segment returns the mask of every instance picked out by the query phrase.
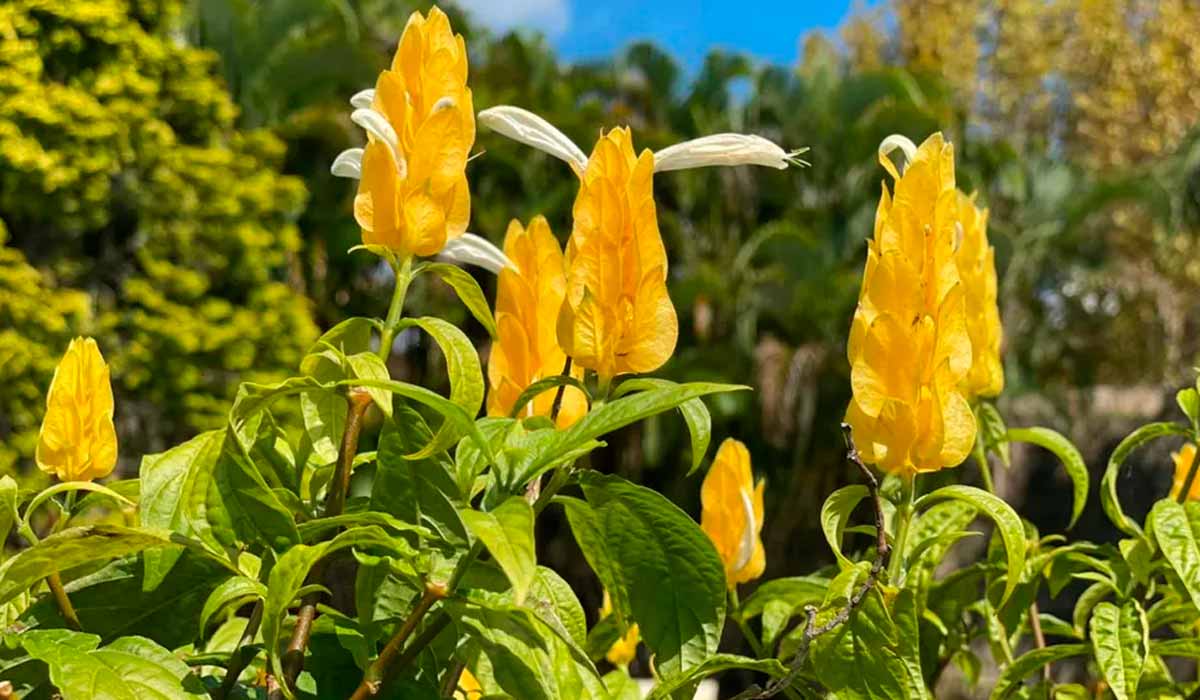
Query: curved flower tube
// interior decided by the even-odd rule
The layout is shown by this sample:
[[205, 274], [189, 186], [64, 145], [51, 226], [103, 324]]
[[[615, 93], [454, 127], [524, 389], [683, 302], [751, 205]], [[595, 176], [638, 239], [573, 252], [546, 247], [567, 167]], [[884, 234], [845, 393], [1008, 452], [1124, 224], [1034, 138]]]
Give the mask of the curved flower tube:
[[975, 440], [976, 424], [962, 384], [972, 366], [972, 348], [966, 320], [966, 292], [954, 260], [961, 228], [955, 179], [953, 147], [937, 132], [911, 153], [902, 176], [888, 156], [895, 139], [884, 140], [879, 152], [880, 163], [896, 179], [894, 198], [884, 186], [877, 212], [873, 239], [869, 240], [866, 268], [848, 345], [853, 397], [846, 415], [864, 460], [886, 471], [907, 475], [959, 465], [969, 453]]
[[750, 454], [744, 444], [728, 437], [722, 443], [701, 487], [701, 527], [712, 541], [725, 567], [727, 586], [731, 587], [760, 578], [765, 568], [765, 552], [761, 538], [763, 523], [763, 496], [765, 483], [760, 481], [756, 486], [752, 479]]
[[93, 339], [80, 337], [71, 341], [65, 354], [56, 369], [47, 394], [47, 410], [42, 424], [36, 449], [36, 462], [43, 471], [56, 474], [61, 481], [89, 481], [109, 475], [115, 467], [117, 456], [117, 438], [113, 421], [114, 403], [110, 380], [110, 371]]
[[[565, 295], [566, 282], [563, 270], [563, 253], [544, 216], [536, 216], [525, 229], [516, 219], [510, 223], [505, 240], [505, 253], [516, 265], [499, 271], [495, 314], [499, 336], [492, 346], [488, 363], [489, 390], [487, 403], [488, 415], [508, 416], [522, 392], [536, 381], [562, 373], [566, 357], [556, 338], [556, 323]], [[586, 397], [576, 388], [566, 386], [556, 422], [559, 427], [570, 426], [587, 412]], [[557, 390], [545, 391], [526, 405], [524, 416], [550, 416]], [[582, 379], [582, 368], [572, 367], [572, 375]]]

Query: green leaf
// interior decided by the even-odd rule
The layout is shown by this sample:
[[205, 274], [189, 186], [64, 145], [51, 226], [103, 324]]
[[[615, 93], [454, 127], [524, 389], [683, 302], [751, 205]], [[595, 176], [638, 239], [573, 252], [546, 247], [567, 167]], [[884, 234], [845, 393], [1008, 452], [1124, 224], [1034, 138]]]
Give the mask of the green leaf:
[[[347, 361], [355, 377], [360, 378], [386, 381], [391, 378], [385, 362], [375, 352], [363, 352], [347, 356]], [[388, 390], [378, 387], [364, 387], [384, 415], [390, 417], [392, 413], [392, 396]]]
[[[139, 517], [142, 526], [172, 530], [207, 543], [214, 547], [220, 546], [213, 535], [207, 517], [207, 496], [216, 463], [222, 452], [225, 436], [225, 431], [214, 430], [203, 433], [192, 439], [163, 453], [144, 456], [140, 468], [141, 496], [139, 504]], [[184, 551], [178, 547], [146, 551], [144, 590], [153, 590], [163, 581]]]
[[[105, 642], [130, 634], [141, 634], [166, 647], [172, 649], [196, 640], [197, 622], [206, 598], [215, 587], [230, 577], [230, 571], [193, 550], [187, 550], [165, 581], [151, 592], [143, 592], [143, 554], [123, 557], [87, 574], [66, 582], [64, 587], [68, 594], [84, 629], [101, 637]], [[51, 596], [44, 596], [21, 614], [19, 624], [24, 629], [66, 627], [61, 611]]]
[[853, 565], [841, 550], [841, 542], [844, 530], [851, 514], [860, 502], [869, 496], [869, 489], [863, 485], [856, 484], [840, 488], [830, 494], [823, 504], [821, 512], [821, 522], [823, 533], [841, 568], [845, 569]]
[[[386, 381], [363, 379], [359, 380], [347, 380], [338, 384], [352, 384], [366, 388], [375, 387], [384, 388], [397, 395], [427, 406], [442, 415], [446, 421], [441, 427], [438, 435], [455, 433], [469, 436], [486, 456], [488, 464], [495, 463], [495, 458], [490, 447], [475, 423], [473, 416], [477, 409], [469, 413], [461, 406], [423, 387], [393, 380]], [[407, 459], [419, 459], [444, 449], [455, 441], [451, 439], [443, 447], [437, 447], [432, 441], [418, 452], [408, 455]]]
[[[678, 407], [684, 419], [689, 432], [691, 448], [691, 465], [686, 475], [689, 476], [698, 470], [704, 459], [711, 440], [711, 416], [705, 404], [697, 397], [681, 403]], [[621, 382], [614, 394], [615, 397], [623, 396], [635, 391], [643, 391], [653, 389], [680, 387], [677, 383], [667, 380], [652, 378], [633, 378]]]
[[[468, 337], [457, 327], [437, 317], [422, 317], [402, 320], [400, 328], [413, 326], [420, 328], [430, 335], [441, 350], [446, 360], [450, 386], [450, 400], [472, 419], [478, 414], [484, 400], [485, 386], [478, 353]], [[464, 433], [448, 420], [436, 433], [432, 442], [415, 455], [414, 459], [428, 456], [444, 450], [453, 445]]]
[[1011, 464], [1010, 453], [1006, 438], [1008, 430], [1004, 421], [995, 407], [991, 402], [981, 401], [976, 410], [976, 415], [980, 438], [986, 451], [990, 451], [998, 455], [1004, 466], [1008, 468]]
[[1090, 649], [1087, 644], [1066, 644], [1047, 647], [1030, 651], [1020, 656], [1007, 666], [1001, 674], [990, 696], [991, 700], [1001, 700], [1009, 695], [1018, 688], [1023, 679], [1049, 663], [1077, 656], [1089, 655]]
[[54, 571], [65, 571], [82, 564], [113, 559], [148, 549], [187, 543], [182, 538], [167, 530], [106, 525], [94, 525], [71, 528], [45, 538], [35, 545], [18, 553], [0, 565], [0, 605], [8, 602]]
[[787, 674], [787, 669], [777, 658], [757, 659], [731, 654], [716, 654], [701, 664], [681, 674], [661, 680], [647, 696], [647, 700], [659, 700], [670, 697], [672, 693], [682, 688], [690, 686], [708, 677], [724, 671], [735, 669], [747, 670], [765, 674], [773, 678], [781, 678]]
[[310, 347], [300, 366], [302, 374], [313, 376], [317, 374], [317, 366], [321, 361], [323, 351], [330, 349], [343, 356], [369, 351], [372, 330], [377, 327], [377, 320], [360, 317], [353, 317], [342, 321], [326, 332]]
[[427, 528], [406, 522], [384, 512], [362, 511], [315, 519], [301, 523], [297, 527], [303, 543], [311, 542], [330, 530], [368, 525], [376, 525], [400, 533], [412, 533], [423, 538], [433, 537], [433, 533]]
[[[888, 700], [896, 698], [926, 698], [927, 694], [922, 687], [912, 687], [908, 670], [898, 651], [898, 632], [877, 588], [872, 588], [848, 621], [813, 641], [811, 655], [811, 665], [819, 681], [843, 700]], [[831, 585], [826, 609], [818, 616], [817, 625], [823, 624], [845, 604], [846, 593], [838, 593], [839, 585]], [[870, 566], [865, 562], [846, 571], [838, 578], [846, 582], [845, 591], [855, 588]]]
[[513, 598], [518, 605], [522, 603], [533, 582], [537, 567], [533, 533], [534, 516], [532, 508], [522, 496], [512, 496], [492, 511], [487, 512], [466, 508], [460, 509], [460, 516], [474, 535], [484, 542], [488, 550], [507, 576], [513, 588]]
[[692, 519], [659, 493], [614, 476], [585, 471], [580, 480], [592, 514], [589, 525], [599, 531], [580, 537], [576, 508], [568, 508], [568, 517], [585, 556], [609, 591], [620, 612], [638, 623], [643, 640], [655, 655], [657, 669], [664, 678], [683, 673], [703, 663], [717, 651], [724, 619], [725, 595], [724, 566], [708, 538]]
[[583, 609], [569, 584], [551, 569], [538, 565], [526, 604], [535, 614], [549, 625], [561, 627], [566, 636], [577, 646], [581, 648], [585, 647], [587, 642], [586, 620]]
[[[2, 475], [0, 479], [0, 543], [6, 542], [10, 533], [18, 521], [18, 498], [19, 490], [16, 481], [8, 475]], [[4, 554], [3, 549], [0, 545], [0, 559]]]
[[815, 576], [803, 576], [770, 580], [762, 584], [743, 602], [738, 612], [744, 620], [761, 615], [762, 633], [763, 645], [772, 646], [792, 618], [801, 614], [807, 605], [818, 605], [824, 600], [829, 583], [828, 579]]
[[441, 540], [452, 543], [468, 541], [467, 532], [455, 505], [447, 495], [457, 491], [447, 470], [445, 455], [413, 460], [412, 454], [432, 439], [432, 435], [421, 416], [409, 406], [398, 403], [392, 420], [385, 422], [380, 436], [377, 457], [377, 468], [370, 501], [370, 510], [385, 512], [403, 521], [431, 528]]
[[507, 695], [524, 700], [558, 700], [562, 698], [608, 698], [598, 673], [582, 653], [571, 648], [567, 641], [530, 611], [520, 607], [484, 606], [448, 600], [445, 608], [460, 623], [461, 629], [478, 642], [481, 650], [490, 663], [495, 681]]
[[31, 656], [46, 663], [49, 668], [51, 681], [65, 700], [143, 700], [147, 697], [165, 700], [208, 698], [203, 684], [179, 658], [150, 640], [140, 637], [123, 637], [99, 649], [100, 638], [94, 635], [60, 630], [34, 630], [20, 635], [20, 642]]
[[469, 272], [452, 264], [435, 262], [426, 264], [419, 269], [434, 273], [453, 289], [471, 314], [476, 318], [493, 339], [498, 338], [498, 333], [495, 320], [490, 307], [477, 281]]
[[[344, 531], [332, 540], [314, 545], [296, 544], [281, 555], [269, 574], [261, 626], [263, 639], [269, 650], [272, 668], [277, 678], [284, 678], [282, 666], [283, 649], [280, 645], [282, 628], [288, 609], [304, 587], [310, 571], [318, 561], [336, 551], [349, 547], [365, 547], [380, 548], [404, 558], [414, 557], [417, 553], [403, 540], [392, 536], [376, 526], [367, 526]], [[291, 696], [291, 688], [284, 688], [285, 695]]]
[[1117, 483], [1121, 467], [1132, 452], [1144, 444], [1161, 437], [1172, 436], [1185, 436], [1189, 433], [1186, 427], [1172, 422], [1150, 423], [1140, 427], [1121, 441], [1110, 456], [1101, 484], [1101, 502], [1103, 509], [1115, 526], [1127, 534], [1140, 537], [1144, 534], [1138, 524], [1126, 515], [1121, 507], [1117, 492]]
[[[459, 494], [465, 500], [471, 500], [476, 479], [488, 465], [488, 457], [479, 448], [470, 437], [461, 439], [454, 452], [454, 474]], [[510, 460], [505, 452], [505, 442], [511, 431], [520, 429], [520, 422], [514, 419], [505, 417], [483, 417], [476, 422], [479, 430], [489, 445], [498, 462], [508, 471], [507, 464]]]
[[1034, 444], [1053, 452], [1063, 464], [1073, 484], [1073, 506], [1068, 528], [1072, 527], [1077, 521], [1086, 503], [1089, 485], [1089, 475], [1087, 466], [1078, 450], [1067, 438], [1052, 430], [1041, 427], [1017, 428], [1008, 430], [1005, 437], [1009, 441], [1022, 442]]
[[235, 433], [244, 444], [248, 444], [250, 440], [246, 439], [247, 428], [252, 418], [268, 408], [274, 401], [287, 396], [300, 395], [316, 391], [327, 391], [330, 386], [312, 377], [290, 377], [283, 381], [271, 384], [263, 384], [244, 382], [240, 385], [229, 415], [229, 422]]
[[1194, 427], [1200, 424], [1200, 395], [1196, 388], [1186, 388], [1176, 393], [1176, 400], [1179, 407], [1188, 418]]
[[713, 393], [747, 390], [746, 386], [710, 383], [688, 383], [669, 387], [653, 389], [616, 399], [597, 406], [567, 430], [559, 432], [553, 441], [548, 442], [540, 456], [533, 461], [530, 471], [555, 463], [587, 443], [613, 431], [643, 419], [678, 407], [689, 400]]
[[553, 390], [556, 392], [559, 386], [574, 387], [583, 393], [589, 410], [592, 404], [592, 398], [585, 384], [575, 377], [560, 374], [556, 374], [541, 379], [531, 384], [522, 391], [515, 402], [509, 416], [511, 418], [520, 418], [523, 410], [529, 403], [545, 392]]
[[1019, 517], [1006, 502], [987, 492], [977, 488], [960, 485], [951, 485], [936, 490], [918, 499], [917, 508], [942, 500], [952, 499], [964, 502], [974, 507], [992, 519], [1004, 543], [1007, 557], [1007, 579], [1001, 605], [1006, 601], [1020, 581], [1024, 568], [1026, 552], [1026, 545], [1023, 526]]
[[1072, 622], [1078, 636], [1082, 637], [1086, 631], [1087, 623], [1095, 606], [1115, 592], [1111, 583], [1106, 581], [1092, 584], [1081, 593], [1074, 608]]
[[1200, 609], [1200, 503], [1190, 502], [1185, 506], [1168, 497], [1157, 502], [1149, 514], [1149, 522], [1158, 545], [1171, 567], [1181, 580], [1193, 603]]
[[1200, 659], [1200, 639], [1194, 637], [1152, 640], [1150, 646], [1150, 655], [1162, 657], [1180, 657]]
[[234, 437], [231, 428], [226, 435], [223, 448], [212, 470], [212, 477], [208, 484], [205, 511], [214, 536], [224, 546], [235, 547], [241, 544], [259, 542], [277, 551], [281, 551], [300, 541], [295, 521], [290, 510], [281, 503], [266, 483], [242, 442]]
[[1108, 602], [1102, 602], [1096, 605], [1093, 611], [1089, 626], [1093, 652], [1097, 663], [1114, 696], [1119, 700], [1133, 700], [1137, 695], [1137, 688], [1145, 666], [1148, 647], [1148, 631], [1144, 613], [1135, 600], [1128, 600], [1120, 607]]
[[267, 597], [267, 588], [260, 581], [244, 576], [233, 576], [217, 586], [207, 598], [201, 612], [199, 622], [199, 634], [198, 638], [203, 639], [212, 619], [220, 613], [235, 610], [243, 605]]

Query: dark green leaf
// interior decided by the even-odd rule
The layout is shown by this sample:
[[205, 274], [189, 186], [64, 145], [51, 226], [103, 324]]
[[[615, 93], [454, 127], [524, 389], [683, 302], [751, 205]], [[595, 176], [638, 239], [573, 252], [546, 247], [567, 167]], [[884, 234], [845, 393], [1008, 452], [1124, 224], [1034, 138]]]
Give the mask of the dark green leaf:
[[1071, 657], [1087, 655], [1090, 650], [1086, 644], [1068, 644], [1051, 646], [1027, 652], [1015, 660], [1004, 669], [990, 697], [994, 700], [1001, 700], [1009, 695], [1017, 689], [1024, 678], [1047, 664]]
[[209, 624], [215, 616], [223, 612], [228, 613], [247, 603], [267, 597], [267, 589], [260, 581], [244, 576], [234, 576], [229, 578], [213, 590], [206, 600], [199, 619], [199, 638], [204, 638]]
[[1007, 441], [1024, 442], [1034, 444], [1053, 452], [1063, 464], [1073, 484], [1073, 504], [1068, 528], [1072, 527], [1078, 519], [1086, 503], [1089, 485], [1089, 476], [1087, 466], [1078, 450], [1067, 438], [1051, 429], [1039, 427], [1009, 429], [1006, 435]]
[[1133, 451], [1144, 444], [1161, 437], [1172, 436], [1184, 436], [1188, 433], [1187, 428], [1176, 423], [1162, 422], [1143, 425], [1121, 441], [1110, 456], [1102, 481], [1100, 494], [1102, 507], [1114, 525], [1127, 534], [1142, 537], [1142, 530], [1133, 520], [1126, 515], [1121, 507], [1117, 492], [1117, 483], [1123, 463]]
[[223, 448], [213, 468], [212, 478], [208, 485], [205, 511], [214, 536], [223, 545], [235, 548], [238, 544], [260, 542], [278, 552], [300, 541], [294, 517], [289, 509], [282, 504], [268, 486], [241, 442], [233, 437], [231, 430], [226, 436]]
[[723, 565], [706, 534], [684, 512], [658, 493], [615, 476], [586, 472], [580, 479], [592, 515], [585, 524], [580, 517], [579, 506], [568, 508], [568, 517], [584, 554], [609, 592], [619, 613], [638, 623], [643, 640], [656, 656], [656, 667], [663, 677], [671, 677], [699, 665], [716, 652], [724, 620], [725, 582]]
[[715, 654], [700, 665], [674, 677], [665, 678], [658, 683], [647, 697], [650, 700], [658, 700], [670, 697], [676, 690], [696, 683], [705, 678], [728, 670], [737, 669], [747, 670], [765, 674], [773, 678], [780, 678], [787, 674], [787, 670], [777, 658], [757, 659], [731, 654]]
[[[435, 317], [422, 317], [401, 321], [401, 327], [416, 326], [428, 333], [441, 350], [446, 360], [450, 386], [450, 401], [472, 419], [481, 409], [485, 392], [485, 385], [477, 351], [467, 336], [454, 325]], [[413, 455], [414, 459], [430, 456], [446, 449], [455, 443], [465, 433], [446, 416], [447, 420], [437, 432], [431, 442], [423, 449]]]

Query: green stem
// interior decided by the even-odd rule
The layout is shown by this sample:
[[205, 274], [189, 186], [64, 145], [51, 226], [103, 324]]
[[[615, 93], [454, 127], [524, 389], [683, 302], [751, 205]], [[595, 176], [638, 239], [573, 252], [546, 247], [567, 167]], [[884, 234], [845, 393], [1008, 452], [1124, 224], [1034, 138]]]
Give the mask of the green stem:
[[391, 301], [381, 334], [381, 339], [378, 356], [386, 362], [390, 355], [397, 330], [402, 316], [402, 312], [408, 288], [412, 280], [412, 257], [410, 256], [393, 267], [395, 274], [395, 284]]
[[994, 495], [996, 493], [990, 466], [987, 459], [986, 453], [981, 449], [977, 449], [974, 453], [975, 458], [978, 465], [985, 490]]
[[892, 585], [897, 585], [903, 568], [904, 553], [912, 514], [915, 495], [915, 476], [909, 476], [901, 479], [901, 501], [898, 505], [896, 515], [897, 522], [893, 548], [888, 570], [888, 582]]
[[[82, 631], [82, 625], [65, 589], [58, 571], [54, 571], [45, 579], [68, 627], [77, 631]], [[76, 491], [72, 490], [66, 493], [61, 516], [54, 524], [51, 530], [52, 534], [59, 532], [67, 522], [73, 509], [75, 502]]]
[[758, 658], [767, 658], [763, 644], [760, 642], [747, 622], [741, 614], [739, 597], [735, 586], [728, 590], [729, 606], [729, 615], [735, 622], [738, 626], [746, 640]]

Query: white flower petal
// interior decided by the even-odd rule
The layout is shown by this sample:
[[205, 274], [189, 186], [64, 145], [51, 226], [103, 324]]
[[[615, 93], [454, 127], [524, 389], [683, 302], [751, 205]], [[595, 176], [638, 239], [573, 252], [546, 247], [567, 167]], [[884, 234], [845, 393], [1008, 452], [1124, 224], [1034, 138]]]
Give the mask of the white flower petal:
[[455, 99], [450, 96], [446, 96], [439, 99], [432, 107], [429, 114], [435, 114], [445, 109], [453, 107], [457, 104]]
[[459, 236], [448, 241], [438, 256], [439, 259], [458, 264], [470, 264], [478, 266], [497, 274], [506, 267], [514, 270], [518, 270], [517, 266], [496, 246], [486, 239], [471, 233], [464, 233]]
[[375, 97], [375, 89], [369, 88], [360, 91], [350, 98], [350, 104], [357, 109], [361, 109], [370, 108], [374, 101]]
[[748, 564], [753, 556], [755, 549], [756, 531], [757, 527], [753, 505], [745, 489], [738, 489], [746, 520], [746, 524], [740, 540], [734, 570], [740, 570]]
[[878, 148], [878, 155], [881, 160], [888, 158], [893, 151], [898, 149], [902, 151], [904, 158], [900, 165], [898, 172], [902, 174], [908, 163], [912, 161], [915, 157], [917, 152], [917, 147], [911, 140], [904, 136], [899, 134], [892, 134], [884, 139], [880, 144]]
[[789, 164], [798, 165], [806, 164], [797, 158], [805, 149], [788, 152], [776, 144], [760, 136], [734, 133], [722, 133], [686, 141], [663, 149], [654, 154], [656, 172], [714, 166], [757, 165], [785, 170]]
[[366, 130], [377, 139], [389, 145], [394, 154], [399, 152], [398, 137], [392, 126], [382, 114], [370, 108], [358, 108], [352, 113], [351, 118], [353, 122]]
[[355, 179], [361, 179], [361, 163], [364, 151], [362, 148], [351, 148], [340, 153], [335, 159], [331, 167], [331, 172], [334, 176]]
[[563, 133], [540, 116], [521, 108], [510, 106], [498, 106], [483, 111], [478, 114], [479, 123], [507, 137], [543, 151], [568, 163], [578, 173], [582, 173], [587, 168], [587, 157], [582, 150]]

